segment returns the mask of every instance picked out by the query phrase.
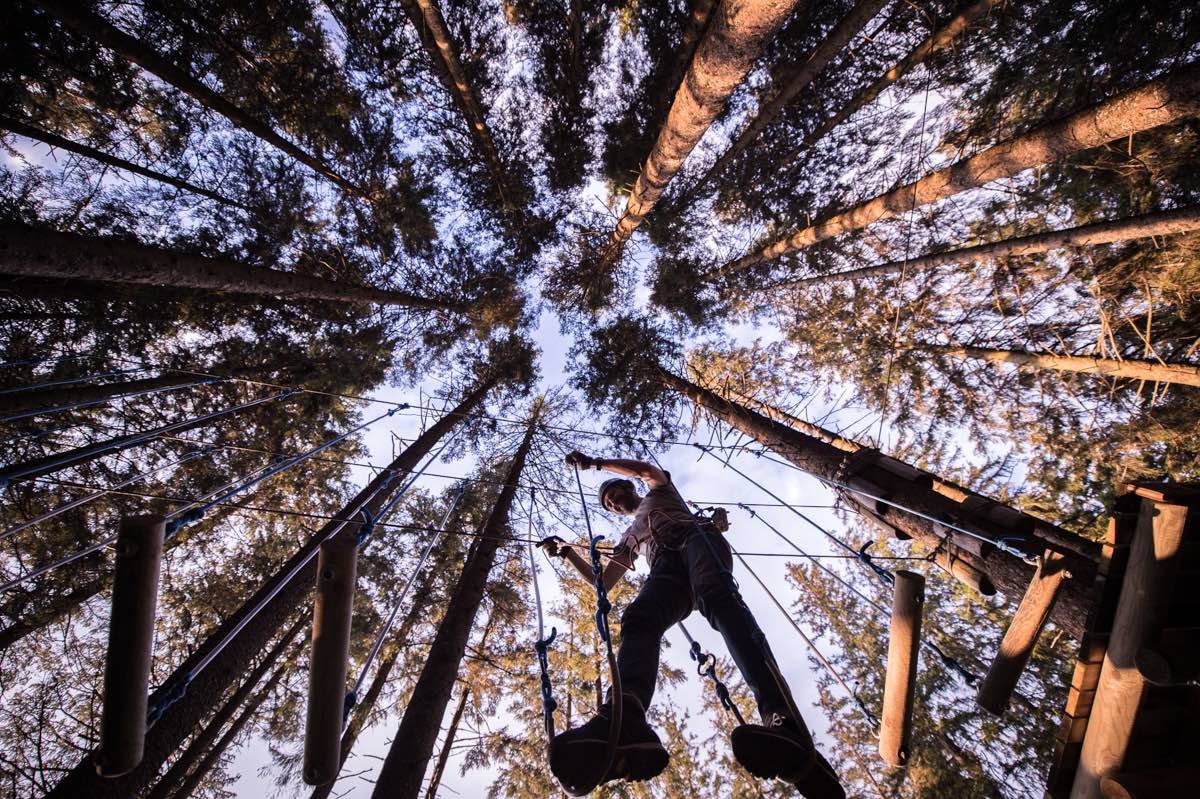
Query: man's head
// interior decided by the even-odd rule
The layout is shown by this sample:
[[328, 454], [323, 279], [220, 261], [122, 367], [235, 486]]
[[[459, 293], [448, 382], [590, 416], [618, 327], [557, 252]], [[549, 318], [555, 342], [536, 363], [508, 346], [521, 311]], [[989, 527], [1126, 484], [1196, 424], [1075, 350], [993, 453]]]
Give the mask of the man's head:
[[642, 498], [637, 493], [631, 480], [622, 478], [615, 478], [604, 481], [601, 485], [598, 492], [600, 503], [607, 510], [624, 515], [633, 515], [637, 510]]

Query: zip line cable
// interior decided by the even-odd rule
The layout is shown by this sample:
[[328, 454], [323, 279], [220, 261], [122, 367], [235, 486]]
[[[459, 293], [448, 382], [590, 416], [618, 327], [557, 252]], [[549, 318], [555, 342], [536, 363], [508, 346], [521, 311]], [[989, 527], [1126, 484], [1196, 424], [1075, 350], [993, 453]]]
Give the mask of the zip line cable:
[[[379, 654], [386, 638], [410, 589], [423, 568], [426, 561], [440, 537], [440, 532], [434, 532], [424, 548], [416, 565], [395, 601], [387, 618], [381, 626], [368, 655], [361, 667], [352, 689], [346, 694], [343, 712], [343, 729], [348, 722], [351, 712], [358, 702], [359, 694], [368, 673]], [[466, 484], [460, 484], [452, 501], [447, 508], [438, 526], [440, 530], [445, 530], [449, 520], [465, 493]]]
[[23, 530], [91, 502], [101, 497], [142, 481], [161, 471], [173, 467], [210, 452], [209, 448], [201, 448], [186, 454], [180, 458], [151, 470], [134, 475], [108, 488], [101, 489], [58, 506], [35, 517], [21, 522], [0, 532], [0, 542]]

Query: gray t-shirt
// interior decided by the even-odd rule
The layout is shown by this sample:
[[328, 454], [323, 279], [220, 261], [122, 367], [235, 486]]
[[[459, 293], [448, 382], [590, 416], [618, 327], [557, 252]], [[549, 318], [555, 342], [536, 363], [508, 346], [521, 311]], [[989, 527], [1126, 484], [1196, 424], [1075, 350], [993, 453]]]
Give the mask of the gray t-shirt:
[[694, 525], [694, 517], [669, 481], [667, 484], [650, 489], [639, 505], [632, 522], [619, 543], [631, 550], [634, 556], [642, 554], [652, 566], [661, 547], [674, 548], [681, 544]]

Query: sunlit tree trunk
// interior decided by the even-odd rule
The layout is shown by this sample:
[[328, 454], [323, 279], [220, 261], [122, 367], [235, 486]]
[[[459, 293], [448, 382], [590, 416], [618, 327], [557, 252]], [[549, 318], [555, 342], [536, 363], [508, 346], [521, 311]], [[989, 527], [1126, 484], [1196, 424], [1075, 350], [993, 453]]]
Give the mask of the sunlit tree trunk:
[[511, 461], [499, 494], [477, 541], [475, 549], [465, 565], [449, 602], [377, 779], [372, 796], [379, 799], [418, 799], [424, 776], [465, 653], [469, 635], [485, 593], [487, 581], [495, 562], [500, 544], [511, 537], [509, 515], [536, 428], [542, 404], [539, 399], [535, 404], [527, 430]]
[[160, 183], [228, 205], [245, 209], [244, 205], [213, 191], [195, 185], [187, 181], [139, 165], [88, 146], [78, 143], [7, 116], [0, 113], [0, 128], [63, 150], [74, 153], [106, 165], [142, 176]]
[[457, 46], [451, 36], [436, 0], [400, 0], [401, 5], [415, 28], [440, 79], [464, 117], [469, 132], [491, 175], [502, 207], [510, 211], [519, 210], [516, 196], [509, 182], [507, 172], [500, 157], [477, 92], [468, 80], [462, 65]]
[[794, 7], [796, 0], [722, 0], [712, 18], [678, 90], [665, 122], [633, 188], [624, 212], [612, 234], [603, 258], [609, 267], [625, 243], [650, 212], [688, 156], [722, 110], [732, 92], [741, 84], [769, 38], [775, 33]]
[[793, 101], [829, 63], [878, 13], [890, 0], [859, 0], [847, 15], [838, 23], [818, 46], [801, 61], [795, 63], [777, 79], [774, 95], [761, 106], [733, 143], [717, 160], [694, 186], [687, 191], [691, 196], [728, 167], [772, 121], [776, 119], [783, 108]]
[[[131, 796], [146, 788], [167, 758], [184, 742], [207, 712], [212, 697], [221, 696], [308, 598], [316, 581], [317, 555], [321, 542], [333, 535], [355, 535], [363, 520], [361, 508], [374, 515], [403, 482], [404, 475], [412, 471], [442, 437], [466, 418], [481, 402], [499, 378], [494, 367], [490, 376], [466, 395], [456, 406], [426, 430], [308, 541], [235, 612], [223, 621], [162, 683], [151, 697], [152, 707], [181, 686], [188, 687], [183, 696], [168, 706], [147, 734], [143, 759], [137, 768], [120, 778], [105, 779], [97, 774], [89, 754], [50, 791], [49, 797], [103, 799]], [[219, 647], [219, 651], [203, 670], [193, 676], [197, 665]]]
[[220, 732], [256, 689], [263, 678], [293, 641], [304, 629], [309, 619], [309, 614], [303, 613], [253, 669], [205, 726], [201, 732], [194, 737], [180, 757], [175, 760], [162, 777], [146, 795], [144, 799], [169, 799], [175, 788], [197, 765], [219, 736]]
[[906, 261], [902, 260], [851, 270], [796, 279], [777, 284], [773, 288], [823, 284], [841, 280], [876, 277], [904, 272], [909, 273], [928, 270], [945, 265], [962, 265], [989, 259], [1036, 254], [1068, 247], [1078, 247], [1169, 235], [1200, 230], [1200, 205], [1186, 208], [1154, 212], [1135, 217], [1085, 225], [919, 256]]
[[919, 345], [919, 349], [925, 349], [955, 358], [982, 360], [997, 363], [1008, 363], [1024, 369], [1064, 371], [1089, 374], [1102, 377], [1131, 379], [1200, 387], [1200, 366], [1190, 364], [1164, 363], [1158, 361], [1117, 359], [1091, 356], [1070, 356], [966, 346], [940, 345]]
[[460, 696], [446, 733], [445, 738], [430, 778], [429, 785], [424, 799], [436, 799], [438, 789], [452, 750], [456, 735], [467, 705], [471, 691], [469, 686], [464, 685], [461, 691]]
[[1200, 113], [1200, 64], [1191, 63], [1159, 79], [1116, 96], [1019, 136], [988, 148], [971, 157], [821, 221], [707, 273], [709, 279], [725, 276], [841, 235], [863, 229], [880, 221], [1038, 166], [1055, 162], [1082, 151]]
[[854, 114], [871, 103], [906, 74], [929, 57], [950, 47], [964, 32], [990, 12], [994, 6], [1001, 4], [1004, 0], [974, 0], [963, 7], [961, 11], [923, 41], [892, 67], [855, 96], [851, 101], [807, 135], [775, 163], [780, 167], [794, 160], [798, 154], [822, 139]]
[[[1009, 531], [996, 528], [968, 512], [963, 504], [935, 490], [923, 475], [910, 475], [879, 457], [862, 457], [863, 453], [849, 453], [753, 411], [660, 367], [658, 373], [666, 386], [682, 394], [726, 424], [754, 439], [808, 474], [841, 483], [854, 482], [862, 491], [871, 486], [871, 493], [902, 505], [908, 510], [892, 507], [877, 509], [889, 525], [932, 548], [941, 544], [949, 532], [930, 519], [943, 519], [983, 537], [993, 539]], [[1025, 546], [1038, 553], [1050, 546], [1067, 553], [1075, 579], [1069, 582], [1054, 612], [1054, 621], [1069, 634], [1080, 634], [1089, 604], [1090, 575], [1094, 574], [1097, 545], [1043, 521], [1013, 510], [1019, 518], [1028, 520]], [[962, 550], [963, 559], [987, 573], [996, 587], [1010, 597], [1022, 597], [1035, 569], [1019, 558], [995, 548], [983, 548], [978, 554]]]
[[320, 300], [360, 304], [378, 303], [427, 310], [462, 311], [462, 306], [452, 301], [432, 299], [402, 291], [381, 289], [329, 280], [297, 273], [246, 265], [234, 261], [172, 251], [112, 238], [87, 236], [11, 224], [0, 226], [0, 275], [160, 286], [251, 295], [262, 295], [295, 300]]

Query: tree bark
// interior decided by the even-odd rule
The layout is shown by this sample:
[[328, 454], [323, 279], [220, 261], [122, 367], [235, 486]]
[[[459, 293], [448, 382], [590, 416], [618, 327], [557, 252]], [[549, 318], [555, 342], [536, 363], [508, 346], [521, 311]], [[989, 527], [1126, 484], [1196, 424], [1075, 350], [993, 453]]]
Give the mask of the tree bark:
[[804, 60], [791, 66], [776, 82], [778, 89], [772, 98], [761, 106], [733, 143], [686, 194], [693, 195], [728, 167], [779, 114], [783, 108], [793, 101], [830, 62], [878, 13], [890, 0], [859, 0], [847, 15]]
[[469, 82], [459, 56], [458, 49], [449, 32], [436, 0], [400, 0], [401, 5], [416, 30], [436, 73], [464, 117], [471, 137], [483, 157], [493, 181], [501, 206], [509, 211], [521, 211], [516, 202], [516, 194], [510, 185], [507, 171], [500, 157], [477, 91]]
[[[660, 378], [667, 387], [679, 392], [723, 422], [749, 436], [811, 475], [851, 486], [898, 503], [922, 515], [890, 506], [877, 505], [874, 512], [884, 518], [887, 524], [932, 548], [942, 545], [951, 531], [923, 516], [944, 519], [979, 536], [993, 540], [1014, 534], [1013, 525], [998, 525], [970, 511], [968, 506], [940, 493], [918, 474], [915, 478], [871, 455], [847, 452], [752, 411], [659, 367]], [[1022, 523], [1021, 545], [1026, 551], [1050, 548], [1064, 553], [1076, 578], [1067, 587], [1052, 619], [1069, 634], [1079, 635], [1090, 603], [1086, 591], [1094, 574], [1098, 545], [1013, 509], [1005, 509]], [[1022, 596], [1035, 570], [1021, 559], [986, 545], [974, 552], [961, 549], [955, 554], [988, 574], [999, 590], [1009, 597]]]
[[482, 601], [499, 546], [510, 537], [509, 515], [541, 411], [541, 399], [535, 402], [526, 433], [512, 460], [495, 504], [485, 523], [474, 552], [464, 566], [454, 593], [450, 600], [376, 782], [372, 796], [376, 799], [418, 799], [423, 780], [466, 648], [470, 632]]
[[0, 416], [6, 416], [23, 412], [76, 404], [98, 402], [122, 396], [188, 386], [204, 378], [184, 373], [170, 373], [156, 377], [97, 384], [79, 384], [0, 394]]
[[281, 665], [271, 676], [263, 688], [246, 706], [223, 736], [217, 742], [174, 794], [172, 799], [188, 799], [215, 764], [236, 739], [282, 678], [286, 671], [286, 665]]
[[1010, 363], [1020, 368], [1063, 371], [1085, 373], [1103, 377], [1123, 378], [1177, 384], [1200, 387], [1200, 366], [1180, 363], [1166, 363], [1144, 360], [1126, 360], [1089, 356], [1069, 356], [976, 347], [965, 347], [941, 345], [919, 345], [919, 348], [963, 359], [974, 359], [1000, 363]]
[[425, 799], [435, 799], [446, 766], [449, 759], [458, 728], [464, 714], [470, 693], [470, 686], [464, 686], [460, 694], [459, 700], [448, 728], [447, 733], [431, 776]]
[[168, 799], [175, 788], [194, 767], [217, 738], [221, 730], [256, 689], [259, 683], [308, 622], [309, 615], [305, 612], [279, 639], [274, 646], [260, 661], [202, 730], [191, 742], [183, 753], [168, 769], [149, 792], [145, 794], [145, 799]]
[[246, 206], [216, 192], [195, 185], [189, 182], [157, 171], [109, 154], [86, 145], [80, 144], [5, 115], [0, 114], [0, 129], [5, 129], [11, 132], [84, 157], [112, 167], [136, 174], [190, 193], [205, 197], [221, 203], [246, 210], [250, 210]]
[[777, 30], [795, 5], [796, 0], [722, 0], [712, 18], [681, 84], [657, 140], [638, 177], [623, 214], [611, 236], [604, 258], [606, 264], [611, 264], [627, 240], [646, 217], [691, 152], [722, 110], [732, 92], [740, 85], [758, 57], [765, 43]]
[[104, 237], [93, 237], [10, 224], [0, 225], [0, 273], [14, 276], [79, 280], [185, 288], [302, 300], [321, 300], [362, 304], [375, 303], [427, 310], [463, 311], [463, 306], [453, 302], [428, 298], [402, 291], [378, 289], [284, 271], [246, 265], [234, 261], [166, 250], [143, 244]]
[[[178, 666], [151, 697], [152, 706], [182, 687], [187, 689], [178, 700], [167, 706], [147, 735], [143, 762], [129, 774], [115, 779], [102, 779], [94, 772], [93, 753], [86, 756], [46, 796], [63, 799], [84, 796], [94, 799], [125, 797], [141, 792], [152, 780], [163, 763], [189, 735], [199, 721], [207, 714], [212, 697], [221, 696], [312, 592], [316, 574], [316, 554], [322, 541], [333, 535], [355, 535], [362, 523], [361, 508], [374, 515], [434, 445], [481, 403], [498, 379], [498, 367], [493, 366], [492, 374], [421, 435], [363, 489], [342, 510], [307, 542], [235, 612], [216, 628], [195, 651]], [[219, 653], [197, 674], [192, 674], [197, 666], [219, 647]]]
[[683, 30], [677, 50], [676, 57], [672, 63], [670, 72], [654, 102], [655, 115], [653, 118], [659, 126], [669, 111], [673, 100], [681, 87], [683, 78], [694, 57], [696, 49], [712, 16], [716, 0], [693, 0], [687, 24]]
[[175, 434], [207, 425], [225, 416], [246, 410], [263, 403], [282, 397], [282, 393], [271, 396], [191, 419], [166, 425], [151, 430], [110, 439], [97, 443], [85, 445], [66, 452], [53, 454], [0, 468], [0, 487], [15, 479], [31, 479], [84, 464], [166, 434]]
[[926, 60], [929, 56], [947, 49], [968, 29], [1004, 0], [973, 0], [945, 24], [918, 45], [885, 73], [860, 92], [845, 106], [806, 136], [802, 141], [776, 162], [776, 167], [781, 167], [795, 159], [798, 154], [822, 139], [854, 114], [878, 98], [882, 92], [898, 81], [914, 67]]
[[228, 100], [195, 77], [137, 39], [127, 34], [81, 4], [54, 0], [34, 0], [37, 6], [131, 62], [139, 66], [213, 111], [222, 115], [238, 126], [306, 165], [348, 192], [370, 201], [370, 194], [337, 173], [320, 159], [310, 154], [278, 133], [270, 126]]
[[1193, 62], [1159, 79], [1120, 94], [1030, 132], [988, 148], [971, 157], [828, 218], [708, 272], [707, 279], [722, 277], [838, 236], [863, 229], [879, 221], [1019, 173], [1027, 169], [1061, 160], [1076, 153], [1200, 113], [1200, 63]]
[[1085, 246], [1161, 236], [1200, 230], [1200, 206], [1190, 206], [1185, 208], [1154, 212], [1134, 217], [1090, 224], [968, 247], [923, 255], [906, 261], [902, 260], [846, 271], [800, 278], [776, 284], [773, 288], [823, 284], [843, 280], [875, 277], [905, 272], [923, 271], [946, 265], [981, 261], [987, 259], [1035, 254], [1061, 248]]

